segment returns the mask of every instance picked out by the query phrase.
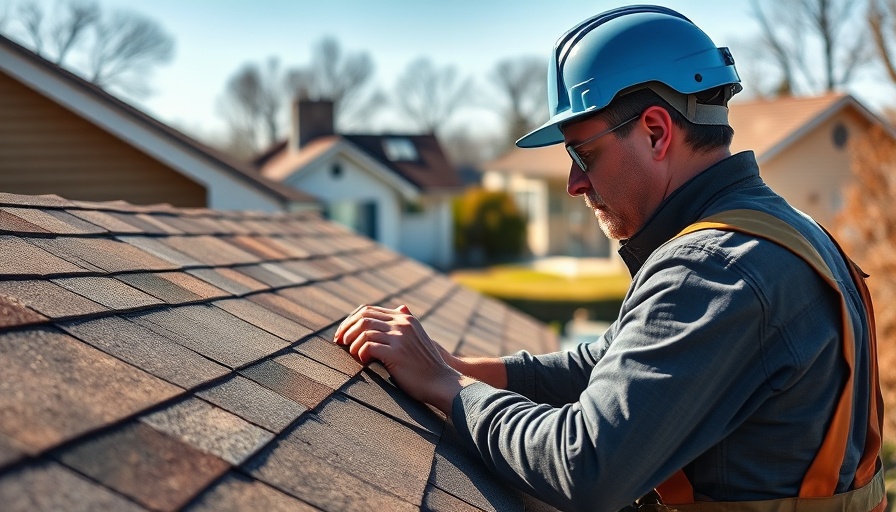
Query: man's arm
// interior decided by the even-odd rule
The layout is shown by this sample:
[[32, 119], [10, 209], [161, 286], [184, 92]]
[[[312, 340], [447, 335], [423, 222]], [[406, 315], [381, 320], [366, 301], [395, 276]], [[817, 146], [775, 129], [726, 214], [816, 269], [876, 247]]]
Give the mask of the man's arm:
[[508, 382], [507, 377], [507, 370], [503, 359], [499, 358], [485, 357], [472, 357], [454, 356], [438, 344], [438, 346], [441, 356], [448, 365], [460, 373], [477, 380], [486, 383], [495, 388], [500, 389], [507, 389]]

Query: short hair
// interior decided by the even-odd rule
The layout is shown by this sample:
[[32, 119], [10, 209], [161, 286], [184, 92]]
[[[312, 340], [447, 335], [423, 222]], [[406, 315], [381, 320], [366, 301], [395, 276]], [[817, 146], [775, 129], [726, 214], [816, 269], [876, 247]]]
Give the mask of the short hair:
[[[615, 97], [608, 106], [601, 110], [598, 116], [602, 117], [610, 126], [615, 126], [638, 115], [651, 106], [659, 106], [668, 111], [674, 124], [685, 131], [685, 141], [694, 151], [708, 151], [723, 147], [729, 147], [733, 138], [734, 130], [728, 125], [708, 125], [692, 123], [656, 93], [648, 88], [642, 88], [633, 92]], [[615, 135], [620, 138], [629, 135], [634, 128], [634, 124], [626, 124], [615, 131]], [[705, 97], [713, 98], [709, 102], [717, 101], [718, 95], [715, 91], [709, 91], [708, 94], [698, 94], [698, 102]]]

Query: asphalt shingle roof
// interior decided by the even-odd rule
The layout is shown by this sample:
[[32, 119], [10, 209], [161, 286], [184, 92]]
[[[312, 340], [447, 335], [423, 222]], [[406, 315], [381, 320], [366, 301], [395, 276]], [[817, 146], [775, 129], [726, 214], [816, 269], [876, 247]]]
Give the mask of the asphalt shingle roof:
[[524, 348], [538, 353], [558, 348], [556, 339], [542, 324], [498, 302], [461, 287], [436, 272], [320, 218], [317, 213], [268, 214], [65, 201], [55, 196], [26, 197], [0, 193], [0, 430], [0, 501], [4, 510], [446, 510], [524, 510], [544, 505], [494, 479], [474, 455], [465, 451], [442, 413], [409, 398], [388, 380], [388, 374], [377, 363], [364, 368], [331, 340], [335, 327], [358, 303], [407, 304], [442, 345], [458, 354], [506, 354]]

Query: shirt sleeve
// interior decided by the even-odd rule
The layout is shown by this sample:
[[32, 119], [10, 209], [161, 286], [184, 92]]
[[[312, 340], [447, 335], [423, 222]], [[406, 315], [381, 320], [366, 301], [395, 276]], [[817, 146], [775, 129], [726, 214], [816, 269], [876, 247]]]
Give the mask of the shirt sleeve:
[[[761, 343], [767, 308], [746, 274], [736, 271], [723, 255], [702, 247], [680, 246], [663, 256], [649, 261], [638, 275], [622, 310], [613, 339], [600, 358], [580, 347], [576, 355], [557, 355], [539, 358], [518, 354], [523, 376], [515, 375], [513, 357], [507, 371], [530, 397], [476, 383], [463, 389], [453, 402], [452, 419], [461, 436], [474, 446], [490, 468], [515, 485], [564, 510], [618, 510], [651, 489], [719, 441], [746, 418], [773, 390], [767, 385]], [[535, 365], [535, 383], [546, 386], [551, 399], [568, 398], [577, 384], [581, 393], [572, 402], [556, 406], [531, 400], [545, 397], [538, 391], [527, 390], [526, 366]], [[554, 384], [563, 369], [570, 369], [570, 384]], [[592, 369], [581, 386], [589, 365]]]
[[575, 349], [543, 355], [534, 356], [525, 351], [503, 358], [507, 374], [507, 389], [524, 396], [535, 402], [558, 406], [574, 402], [578, 399], [580, 393], [587, 385], [589, 377], [594, 366], [607, 350], [609, 343], [604, 335], [594, 342], [580, 344]]

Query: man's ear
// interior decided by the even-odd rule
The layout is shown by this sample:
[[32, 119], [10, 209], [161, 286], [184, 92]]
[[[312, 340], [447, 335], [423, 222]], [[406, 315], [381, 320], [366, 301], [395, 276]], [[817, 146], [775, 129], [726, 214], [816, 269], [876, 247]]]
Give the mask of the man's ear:
[[650, 141], [654, 160], [663, 160], [666, 156], [671, 146], [673, 133], [673, 122], [671, 117], [667, 110], [659, 106], [651, 106], [645, 110], [642, 116], [643, 122], [650, 133]]

